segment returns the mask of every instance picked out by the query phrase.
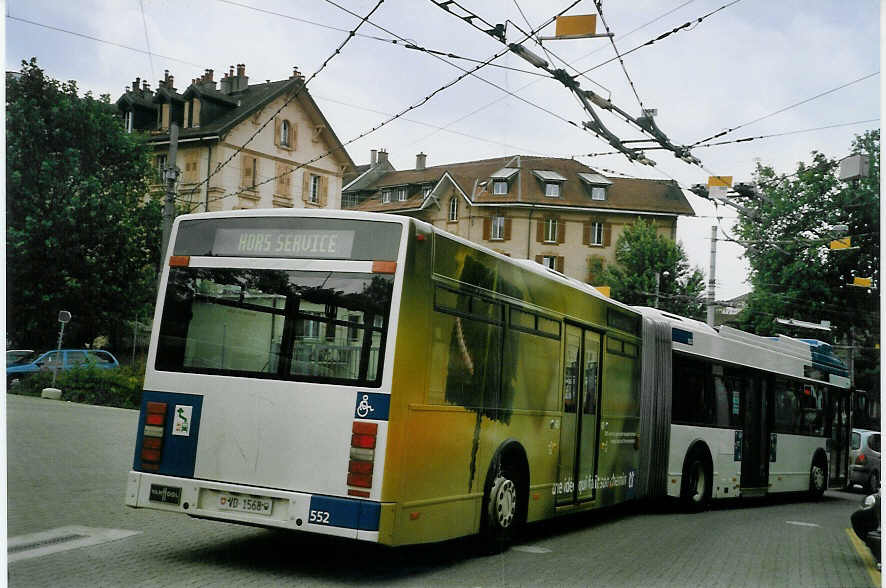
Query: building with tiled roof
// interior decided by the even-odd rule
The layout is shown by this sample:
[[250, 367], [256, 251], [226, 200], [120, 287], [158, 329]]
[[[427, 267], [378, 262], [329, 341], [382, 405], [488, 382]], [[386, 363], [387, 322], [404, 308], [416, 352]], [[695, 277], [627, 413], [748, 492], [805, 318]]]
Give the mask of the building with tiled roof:
[[[174, 86], [174, 78], [166, 72], [155, 92], [138, 77], [115, 103], [128, 132], [147, 132], [158, 172], [166, 165], [172, 122], [180, 126], [176, 166], [181, 170], [177, 194], [195, 211], [282, 207], [339, 207], [343, 173], [354, 167], [354, 163], [304, 85], [304, 79], [296, 69], [288, 79], [249, 85], [245, 64], [239, 64], [235, 71], [233, 65], [217, 86], [210, 69], [180, 93]], [[155, 190], [164, 189], [159, 173]], [[309, 164], [303, 165], [329, 151], [333, 152]]]
[[[591, 268], [614, 261], [614, 245], [625, 226], [640, 218], [653, 222], [660, 233], [673, 240], [676, 236], [677, 218], [682, 215], [694, 216], [693, 209], [675, 181], [652, 180], [606, 176], [576, 160], [549, 157], [513, 156], [427, 167], [425, 154], [418, 154], [415, 169], [376, 173], [370, 181], [353, 181], [345, 186], [341, 202], [357, 209], [413, 216], [512, 257], [533, 259], [569, 276], [594, 284]], [[369, 175], [374, 167], [371, 163], [365, 174]]]

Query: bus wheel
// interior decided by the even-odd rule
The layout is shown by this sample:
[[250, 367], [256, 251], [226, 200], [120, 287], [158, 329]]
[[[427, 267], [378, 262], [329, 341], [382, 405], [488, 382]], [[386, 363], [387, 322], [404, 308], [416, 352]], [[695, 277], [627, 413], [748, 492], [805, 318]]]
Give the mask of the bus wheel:
[[518, 478], [514, 468], [506, 464], [492, 466], [498, 471], [491, 475], [492, 479], [484, 494], [483, 511], [483, 519], [480, 539], [481, 543], [481, 550], [485, 553], [499, 553], [507, 549], [520, 523], [520, 515], [521, 509], [519, 503]]
[[708, 505], [711, 499], [713, 478], [712, 467], [702, 450], [695, 449], [687, 458], [682, 477], [681, 494], [681, 501], [685, 509], [691, 512], [698, 512], [704, 510]]
[[812, 499], [817, 499], [822, 497], [826, 488], [826, 480], [827, 478], [825, 469], [826, 467], [820, 460], [814, 462], [811, 468], [810, 475], [810, 487], [809, 492]]

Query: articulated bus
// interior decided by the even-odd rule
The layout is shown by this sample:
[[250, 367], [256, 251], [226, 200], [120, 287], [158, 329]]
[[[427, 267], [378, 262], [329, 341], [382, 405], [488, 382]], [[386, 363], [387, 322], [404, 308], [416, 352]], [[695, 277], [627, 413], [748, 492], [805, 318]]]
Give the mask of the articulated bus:
[[633, 308], [602, 296], [595, 289], [531, 261], [511, 259], [412, 218], [350, 211], [257, 210], [184, 215], [175, 221], [163, 271], [151, 339], [132, 470], [128, 477], [125, 504], [209, 519], [346, 537], [393, 546], [479, 535], [489, 547], [504, 546], [522, 524], [638, 499], [673, 495], [695, 509], [716, 498], [795, 490], [821, 494], [830, 478], [845, 477], [848, 436], [844, 412], [849, 384], [839, 362], [826, 362], [823, 350], [790, 338], [766, 339], [642, 308]]

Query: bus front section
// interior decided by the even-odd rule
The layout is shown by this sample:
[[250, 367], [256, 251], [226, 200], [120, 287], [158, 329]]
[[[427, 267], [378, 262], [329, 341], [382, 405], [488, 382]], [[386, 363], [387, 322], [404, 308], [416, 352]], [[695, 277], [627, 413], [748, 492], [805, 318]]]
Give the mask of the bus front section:
[[176, 222], [170, 256], [162, 277], [149, 354], [132, 468], [127, 479], [126, 504], [233, 522], [293, 529], [378, 542], [380, 521], [384, 517], [381, 490], [388, 425], [391, 362], [387, 350], [393, 349], [401, 275], [397, 270], [405, 219], [374, 218], [343, 212], [243, 211], [182, 216]]

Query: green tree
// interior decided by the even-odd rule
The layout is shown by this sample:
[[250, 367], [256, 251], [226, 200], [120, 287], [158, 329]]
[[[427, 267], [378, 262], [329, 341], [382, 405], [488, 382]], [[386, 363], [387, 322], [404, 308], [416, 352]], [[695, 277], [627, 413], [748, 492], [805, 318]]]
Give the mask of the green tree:
[[[874, 389], [878, 382], [879, 368], [873, 348], [879, 341], [879, 315], [877, 291], [850, 285], [855, 277], [873, 278], [875, 289], [879, 283], [879, 130], [873, 130], [855, 138], [851, 153], [867, 155], [870, 159], [869, 176], [847, 182], [839, 180], [839, 162], [814, 151], [810, 164], [800, 162], [794, 174], [778, 176], [771, 167], [758, 165], [754, 179], [761, 188], [762, 198], [753, 204], [757, 214], [742, 216], [735, 232], [748, 246], [745, 254], [751, 265], [750, 281], [753, 287], [745, 310], [739, 317], [741, 327], [760, 334], [782, 333], [810, 337], [818, 335], [808, 331], [787, 331], [775, 322], [775, 318], [793, 318], [810, 322], [831, 321], [833, 332], [827, 337], [834, 343], [852, 342], [857, 347], [856, 383], [859, 388]], [[851, 236], [852, 250], [830, 250], [828, 245], [833, 238]], [[849, 227], [847, 231], [838, 230], [840, 224]]]
[[678, 315], [703, 319], [704, 309], [703, 303], [704, 275], [698, 268], [691, 268], [681, 244], [674, 242], [658, 233], [654, 224], [639, 218], [632, 224], [627, 226], [616, 242], [615, 253], [615, 263], [604, 267], [600, 259], [591, 262], [591, 272], [596, 282], [610, 286], [612, 298], [631, 305], [655, 306], [656, 274], [659, 274], [659, 308]]
[[23, 63], [20, 76], [7, 76], [6, 110], [7, 196], [7, 342], [39, 349], [54, 345], [58, 331], [57, 312], [64, 308], [75, 316], [65, 332], [66, 345], [80, 346], [100, 335], [108, 335], [118, 346], [124, 333], [123, 320], [132, 320], [154, 298], [156, 269], [159, 258], [160, 202], [146, 198], [150, 165], [146, 145], [140, 136], [126, 134], [107, 96], [96, 99], [89, 93], [80, 98], [74, 81], [62, 83], [45, 75], [34, 59]]

